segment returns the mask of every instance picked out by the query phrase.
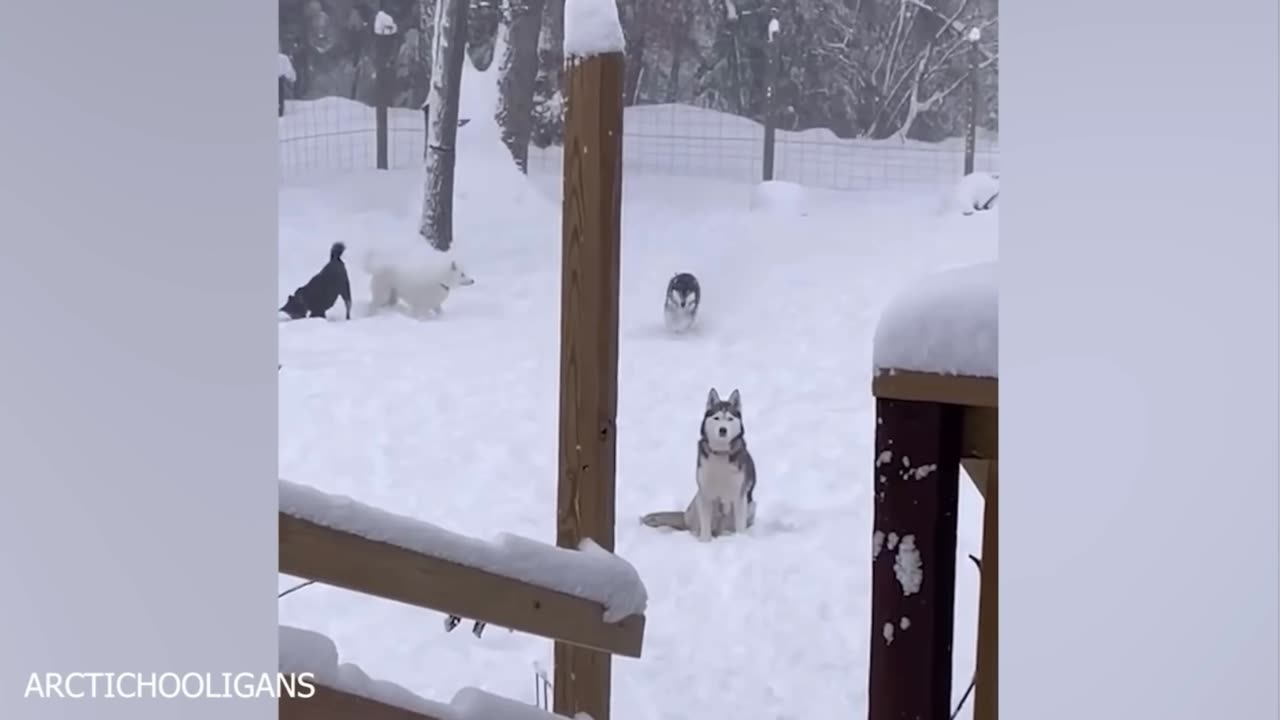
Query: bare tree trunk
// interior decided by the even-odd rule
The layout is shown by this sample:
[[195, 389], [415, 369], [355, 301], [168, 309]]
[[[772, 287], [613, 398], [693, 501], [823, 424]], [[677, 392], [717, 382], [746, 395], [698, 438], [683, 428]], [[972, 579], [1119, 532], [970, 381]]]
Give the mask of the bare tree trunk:
[[424, 109], [429, 98], [432, 72], [432, 62], [435, 8], [438, 0], [419, 0], [419, 20], [418, 31], [417, 60], [419, 72], [412, 77], [413, 96], [422, 99]]
[[672, 49], [672, 60], [665, 102], [670, 103], [677, 103], [679, 96], [680, 76], [681, 72], [684, 47], [684, 42], [678, 39], [675, 43]]
[[628, 106], [636, 104], [644, 70], [644, 59], [646, 47], [646, 35], [649, 31], [640, 20], [641, 15], [640, 4], [651, 0], [633, 0], [619, 4], [619, 12], [625, 39], [624, 100], [624, 104]]
[[420, 229], [420, 233], [436, 250], [447, 251], [452, 247], [454, 173], [456, 161], [455, 150], [459, 110], [460, 89], [467, 34], [467, 0], [437, 0], [431, 91], [428, 100], [430, 115], [426, 164], [427, 175]]
[[499, 85], [500, 100], [496, 115], [503, 141], [520, 171], [527, 174], [528, 153], [533, 121], [533, 101], [539, 65], [538, 50], [545, 0], [509, 0], [510, 17], [506, 31], [506, 44], [499, 71]]
[[551, 87], [558, 90], [562, 88], [563, 82], [564, 58], [563, 54], [564, 36], [564, 22], [565, 0], [546, 0], [548, 21], [549, 42], [545, 44], [541, 66], [541, 70], [549, 80]]
[[489, 68], [493, 62], [498, 33], [502, 31], [502, 15], [501, 0], [470, 0], [468, 15], [468, 31], [467, 54], [474, 68], [483, 72]]

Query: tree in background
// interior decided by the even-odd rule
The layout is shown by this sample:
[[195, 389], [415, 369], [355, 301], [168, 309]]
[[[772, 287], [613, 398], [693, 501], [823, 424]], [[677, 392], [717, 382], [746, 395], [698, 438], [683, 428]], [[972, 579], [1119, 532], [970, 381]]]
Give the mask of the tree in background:
[[505, 18], [505, 48], [499, 71], [499, 105], [496, 111], [496, 119], [501, 130], [502, 140], [520, 171], [526, 174], [528, 169], [528, 151], [534, 123], [534, 99], [540, 66], [539, 51], [539, 39], [542, 31], [545, 0], [507, 0]]
[[467, 0], [436, 0], [433, 52], [433, 73], [428, 101], [429, 113], [426, 158], [426, 176], [420, 233], [436, 250], [447, 251], [452, 247], [454, 178], [456, 162], [456, 147], [461, 81], [467, 35]]
[[[972, 56], [964, 37], [971, 26], [983, 28], [978, 51], [979, 126], [991, 131], [998, 130], [998, 0], [617, 0], [627, 44], [627, 104], [679, 103], [717, 110], [759, 120], [763, 119], [768, 18], [775, 12], [783, 29], [779, 41], [775, 100], [781, 129], [828, 128], [839, 137], [939, 139], [964, 135]], [[467, 54], [478, 69], [498, 61], [502, 104], [498, 119], [515, 163], [526, 169], [528, 141], [541, 148], [561, 142], [564, 104], [561, 87], [564, 0], [472, 0]], [[382, 7], [404, 29], [397, 64], [396, 102], [403, 107], [421, 107], [428, 94], [436, 0], [280, 0], [281, 51], [291, 58], [299, 77], [293, 93], [301, 100], [334, 95], [356, 98], [368, 84], [363, 77], [360, 29], [370, 8]], [[494, 57], [494, 42], [499, 31], [509, 40], [503, 57]]]

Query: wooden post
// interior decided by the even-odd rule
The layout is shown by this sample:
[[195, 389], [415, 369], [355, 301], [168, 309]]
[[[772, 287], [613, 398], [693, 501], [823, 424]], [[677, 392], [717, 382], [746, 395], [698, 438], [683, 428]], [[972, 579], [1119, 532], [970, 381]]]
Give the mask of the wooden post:
[[974, 720], [997, 720], [998, 716], [998, 475], [998, 461], [992, 461], [987, 472], [984, 485], [984, 511], [978, 630], [978, 648], [975, 678]]
[[[575, 548], [588, 537], [609, 552], [615, 549], [615, 426], [617, 391], [624, 65], [622, 52], [571, 59], [567, 74], [563, 188], [559, 470], [557, 513], [557, 546]], [[554, 651], [553, 713], [571, 717], [583, 711], [595, 720], [609, 720], [611, 685], [611, 655], [557, 642]]]
[[870, 720], [944, 720], [950, 716], [957, 510], [963, 412], [961, 406], [878, 398], [873, 486], [875, 490], [868, 716]]
[[389, 136], [388, 110], [394, 93], [394, 61], [396, 46], [396, 35], [392, 33], [382, 34], [375, 33], [374, 38], [376, 97], [375, 113], [376, 125], [376, 165], [378, 169], [385, 170], [389, 168], [388, 154]]

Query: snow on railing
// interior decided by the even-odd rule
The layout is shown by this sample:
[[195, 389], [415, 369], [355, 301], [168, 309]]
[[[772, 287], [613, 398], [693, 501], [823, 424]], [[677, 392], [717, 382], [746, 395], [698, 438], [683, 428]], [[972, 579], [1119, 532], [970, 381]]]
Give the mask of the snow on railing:
[[[281, 717], [307, 717], [307, 711], [322, 704], [329, 708], [341, 708], [345, 714], [371, 720], [405, 720], [406, 712], [419, 720], [564, 720], [564, 716], [552, 714], [539, 707], [488, 693], [473, 687], [463, 687], [446, 703], [426, 699], [397, 684], [371, 678], [356, 664], [340, 662], [336, 644], [328, 637], [312, 631], [282, 625], [279, 629], [279, 671], [297, 677], [309, 675], [314, 694], [295, 693], [281, 698]], [[590, 720], [581, 714], [575, 720]]]
[[380, 510], [351, 499], [280, 480], [280, 572], [483, 622], [626, 656], [639, 657], [642, 643], [647, 591], [633, 565], [587, 540], [575, 551], [504, 533], [491, 541], [465, 536], [426, 522]]

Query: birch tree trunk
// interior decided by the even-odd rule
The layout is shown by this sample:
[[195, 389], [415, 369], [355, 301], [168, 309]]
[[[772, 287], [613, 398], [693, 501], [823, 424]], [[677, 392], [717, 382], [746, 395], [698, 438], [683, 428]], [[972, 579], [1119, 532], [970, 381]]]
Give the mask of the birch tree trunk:
[[499, 70], [499, 105], [495, 116], [501, 131], [502, 140], [520, 171], [527, 174], [528, 166], [528, 153], [533, 121], [533, 102], [539, 65], [538, 50], [545, 0], [509, 0], [509, 20], [507, 24], [505, 49]]
[[447, 251], [453, 246], [453, 202], [456, 155], [455, 151], [459, 111], [460, 88], [467, 35], [467, 0], [437, 0], [431, 86], [428, 102], [430, 115], [426, 159], [426, 181], [420, 229], [420, 233], [436, 250]]

